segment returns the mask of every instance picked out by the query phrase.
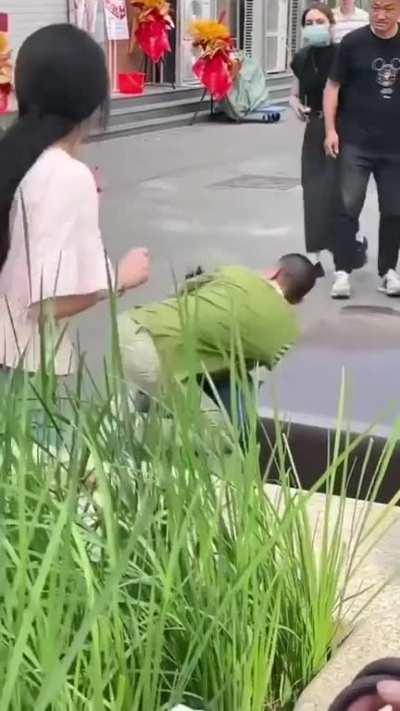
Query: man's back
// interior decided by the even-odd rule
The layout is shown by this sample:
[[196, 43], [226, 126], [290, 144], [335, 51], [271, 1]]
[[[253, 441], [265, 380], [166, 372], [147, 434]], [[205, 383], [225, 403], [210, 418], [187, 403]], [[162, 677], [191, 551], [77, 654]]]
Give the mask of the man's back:
[[198, 284], [190, 282], [181, 297], [130, 311], [130, 317], [149, 331], [156, 345], [164, 372], [183, 379], [187, 377], [189, 360], [197, 373], [205, 368], [208, 372], [213, 373], [229, 369], [232, 349], [238, 348], [238, 339], [244, 359], [249, 362], [260, 362], [271, 369], [284, 352], [297, 338], [297, 328], [294, 310], [272, 284], [254, 271], [243, 267], [232, 266], [223, 268], [209, 277], [200, 277]]

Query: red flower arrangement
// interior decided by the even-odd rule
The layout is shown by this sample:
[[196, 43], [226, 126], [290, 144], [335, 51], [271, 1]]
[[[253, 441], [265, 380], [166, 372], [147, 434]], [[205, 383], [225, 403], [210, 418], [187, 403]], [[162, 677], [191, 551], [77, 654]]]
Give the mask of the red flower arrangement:
[[170, 4], [165, 0], [130, 0], [132, 6], [139, 10], [136, 27], [134, 35], [140, 47], [146, 56], [156, 63], [164, 59], [166, 53], [171, 51], [171, 47], [169, 39], [169, 31], [175, 27], [171, 15]]
[[235, 63], [234, 54], [234, 41], [230, 34], [229, 30], [220, 18], [219, 20], [198, 20], [192, 23], [190, 30], [193, 40], [193, 47], [201, 49], [201, 55], [193, 67], [193, 71], [201, 83], [215, 100], [220, 101], [224, 99], [232, 89], [233, 83], [232, 71]]
[[4, 113], [8, 107], [8, 100], [12, 87], [12, 74], [11, 51], [9, 47], [7, 34], [4, 32], [0, 32], [0, 113]]

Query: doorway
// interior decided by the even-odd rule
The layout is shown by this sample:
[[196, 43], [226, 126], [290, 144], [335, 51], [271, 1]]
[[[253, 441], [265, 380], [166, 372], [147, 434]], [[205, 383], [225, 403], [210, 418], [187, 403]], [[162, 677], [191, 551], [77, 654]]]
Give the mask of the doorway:
[[265, 11], [264, 68], [267, 73], [275, 73], [285, 71], [287, 66], [287, 49], [288, 27], [289, 0], [268, 0], [265, 4]]
[[178, 5], [180, 11], [179, 15], [178, 34], [180, 41], [178, 41], [177, 62], [177, 83], [181, 85], [197, 84], [198, 82], [193, 73], [193, 65], [197, 58], [196, 54], [192, 46], [192, 38], [188, 31], [189, 26], [194, 20], [201, 19], [210, 19], [215, 17], [216, 7], [216, 0], [181, 0]]

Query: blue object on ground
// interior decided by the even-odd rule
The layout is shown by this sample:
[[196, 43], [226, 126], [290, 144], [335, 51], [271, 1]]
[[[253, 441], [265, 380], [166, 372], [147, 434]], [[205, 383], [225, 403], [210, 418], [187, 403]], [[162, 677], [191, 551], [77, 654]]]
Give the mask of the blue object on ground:
[[264, 105], [251, 112], [241, 119], [243, 122], [270, 123], [275, 123], [281, 120], [284, 116], [286, 111], [284, 107], [275, 105]]

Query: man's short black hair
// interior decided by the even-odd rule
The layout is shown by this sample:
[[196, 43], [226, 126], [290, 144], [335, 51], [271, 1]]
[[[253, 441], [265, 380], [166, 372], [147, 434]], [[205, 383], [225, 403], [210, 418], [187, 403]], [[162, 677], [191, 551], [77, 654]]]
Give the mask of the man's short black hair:
[[278, 280], [284, 291], [286, 299], [291, 303], [299, 303], [314, 286], [318, 278], [318, 274], [314, 264], [304, 255], [296, 253], [291, 253], [283, 256], [278, 260], [279, 274]]

